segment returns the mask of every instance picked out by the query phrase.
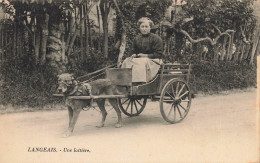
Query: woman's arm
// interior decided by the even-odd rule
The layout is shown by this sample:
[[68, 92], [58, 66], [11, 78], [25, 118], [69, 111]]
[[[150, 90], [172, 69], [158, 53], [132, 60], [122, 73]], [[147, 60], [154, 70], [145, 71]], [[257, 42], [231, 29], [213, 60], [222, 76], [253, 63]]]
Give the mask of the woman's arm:
[[150, 41], [150, 48], [152, 49], [148, 50], [152, 52], [150, 54], [138, 53], [140, 54], [136, 53], [134, 54], [137, 54], [133, 57], [147, 57], [151, 59], [160, 58], [162, 57], [163, 49], [163, 42], [161, 38], [157, 35], [153, 35]]
[[163, 53], [163, 42], [160, 36], [156, 35], [155, 34], [152, 42], [152, 47], [151, 45], [153, 53], [154, 54], [151, 54], [149, 58], [161, 58]]
[[133, 54], [131, 55], [136, 54], [138, 53], [137, 50], [138, 52], [137, 47], [137, 39], [136, 37], [133, 41], [132, 50], [131, 48], [131, 53], [129, 54]]

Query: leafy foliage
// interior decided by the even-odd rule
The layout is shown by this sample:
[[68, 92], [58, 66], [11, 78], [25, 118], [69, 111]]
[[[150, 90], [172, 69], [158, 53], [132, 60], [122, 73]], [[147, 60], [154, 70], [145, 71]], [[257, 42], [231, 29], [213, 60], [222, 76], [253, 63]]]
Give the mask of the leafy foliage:
[[53, 69], [45, 66], [45, 65], [39, 67], [35, 67], [30, 63], [34, 62], [27, 57], [25, 57], [18, 60], [15, 58], [10, 59], [2, 64], [0, 68], [0, 74], [5, 74], [1, 76], [5, 79], [1, 81], [0, 102], [2, 104], [25, 105], [33, 107], [36, 106], [41, 106], [55, 102], [58, 99], [53, 99], [52, 95], [56, 89], [57, 78], [54, 76]]
[[[143, 1], [139, 0], [123, 0], [119, 2], [119, 7], [124, 17], [125, 24], [123, 25], [126, 27], [127, 39], [127, 45], [125, 53], [125, 57], [131, 54], [132, 41], [139, 32], [139, 27], [137, 27], [137, 22], [139, 18], [144, 17], [149, 17], [154, 23], [155, 24], [159, 24], [159, 23], [162, 19], [164, 16], [166, 9], [171, 5], [171, 1], [169, 0], [147, 0]], [[120, 36], [122, 25], [119, 18], [117, 18], [116, 37], [116, 39], [120, 39], [121, 35]]]
[[232, 62], [228, 63], [228, 64], [225, 62], [221, 62], [217, 65], [215, 65], [211, 62], [204, 62], [200, 63], [194, 64], [193, 71], [195, 74], [195, 81], [196, 89], [201, 92], [208, 93], [215, 93], [226, 90], [230, 90], [239, 88], [240, 89], [251, 87], [255, 87], [256, 85], [256, 65], [252, 65], [252, 66], [249, 65], [245, 62], [239, 64]]
[[[73, 73], [78, 76], [94, 71], [112, 63], [116, 62], [118, 55], [118, 47], [116, 44], [120, 43], [122, 23], [117, 15], [115, 36], [110, 36], [108, 42], [109, 48], [108, 50], [109, 58], [104, 57], [102, 46], [104, 44], [102, 33], [98, 34], [91, 33], [94, 28], [98, 28], [90, 18], [80, 16], [79, 8], [87, 7], [98, 1], [96, 0], [78, 0], [68, 1], [64, 0], [52, 1], [27, 0], [23, 1], [10, 0], [10, 5], [1, 0], [0, 6], [15, 19], [4, 20], [3, 23], [10, 25], [10, 30], [14, 29], [16, 23], [21, 32], [20, 38], [24, 39], [25, 45], [23, 55], [12, 56], [12, 51], [13, 45], [8, 47], [9, 51], [5, 51], [6, 59], [1, 65], [0, 70], [1, 79], [0, 103], [4, 104], [11, 103], [15, 105], [24, 105], [35, 106], [47, 104], [55, 101], [51, 95], [55, 91], [56, 81], [56, 74], [54, 69], [48, 63], [41, 65], [35, 64], [35, 51], [32, 38], [29, 31], [34, 32], [38, 30], [42, 30], [42, 23], [37, 24], [37, 21], [41, 22], [44, 18], [45, 13], [50, 14], [49, 32], [50, 36], [58, 36], [51, 41], [58, 43], [62, 41], [67, 43], [70, 39], [72, 44], [66, 44], [65, 49], [69, 61], [67, 65], [67, 71]], [[234, 43], [238, 46], [242, 36], [241, 29], [243, 29], [246, 37], [250, 40], [253, 36], [253, 32], [256, 26], [256, 19], [253, 13], [252, 4], [255, 0], [187, 0], [185, 5], [180, 6], [181, 10], [176, 11], [174, 28], [182, 28], [192, 35], [195, 39], [207, 36], [213, 38], [219, 33], [213, 26], [214, 24], [222, 31], [232, 29], [236, 31]], [[196, 77], [196, 83], [198, 91], [209, 92], [217, 92], [223, 90], [237, 88], [244, 88], [256, 85], [256, 67], [248, 65], [245, 60], [240, 63], [233, 61], [220, 61], [218, 65], [211, 62], [214, 58], [214, 47], [209, 47], [207, 61], [201, 61], [200, 57], [201, 45], [193, 45], [192, 48], [186, 46], [185, 37], [174, 33], [171, 38], [171, 52], [168, 57], [174, 62], [176, 54], [182, 54], [181, 62], [186, 62], [194, 64], [194, 70]], [[124, 17], [124, 26], [126, 27], [127, 39], [125, 58], [131, 54], [132, 41], [138, 33], [137, 20], [141, 17], [146, 16], [151, 18], [155, 24], [159, 24], [164, 18], [165, 11], [171, 4], [172, 0], [117, 0], [119, 7]], [[164, 37], [163, 32], [165, 31], [160, 31], [163, 37], [165, 45], [168, 41], [169, 36]], [[183, 25], [184, 18], [193, 18], [193, 20]], [[35, 24], [27, 20], [36, 20], [35, 17], [38, 18]], [[75, 25], [71, 24], [73, 17], [78, 17], [74, 20]], [[10, 31], [10, 38], [13, 38], [13, 33]], [[78, 34], [80, 29], [82, 30], [82, 35]], [[47, 53], [52, 50], [48, 46]], [[80, 27], [85, 23], [84, 30]], [[84, 23], [80, 24], [80, 20], [84, 20]], [[85, 50], [82, 54], [82, 46]], [[86, 42], [82, 44], [82, 39]], [[70, 54], [67, 49], [71, 49]], [[58, 63], [60, 58], [56, 58]], [[85, 58], [80, 55], [84, 54]]]

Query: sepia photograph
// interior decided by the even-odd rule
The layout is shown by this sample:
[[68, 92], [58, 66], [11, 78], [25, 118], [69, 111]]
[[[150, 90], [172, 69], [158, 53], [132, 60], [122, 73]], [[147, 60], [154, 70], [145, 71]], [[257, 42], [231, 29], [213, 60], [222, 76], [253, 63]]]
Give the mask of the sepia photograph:
[[238, 163], [260, 163], [260, 122], [259, 115], [260, 83], [260, 0], [0, 0], [0, 163], [7, 163], [117, 163], [201, 163], [205, 162]]

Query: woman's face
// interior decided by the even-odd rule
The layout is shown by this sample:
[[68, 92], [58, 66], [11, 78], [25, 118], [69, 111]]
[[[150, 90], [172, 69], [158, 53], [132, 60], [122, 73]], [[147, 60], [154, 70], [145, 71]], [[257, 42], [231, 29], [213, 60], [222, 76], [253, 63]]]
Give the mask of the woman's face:
[[140, 32], [144, 35], [149, 34], [151, 29], [150, 26], [149, 22], [148, 21], [146, 22], [142, 22], [144, 23], [140, 24]]

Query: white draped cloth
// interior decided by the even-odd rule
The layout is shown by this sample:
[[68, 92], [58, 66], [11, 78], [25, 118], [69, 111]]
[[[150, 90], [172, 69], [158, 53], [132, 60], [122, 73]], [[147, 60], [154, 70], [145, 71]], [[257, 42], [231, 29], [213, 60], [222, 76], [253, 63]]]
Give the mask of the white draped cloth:
[[144, 82], [146, 83], [150, 81], [155, 77], [158, 72], [160, 68], [160, 64], [162, 64], [162, 60], [160, 59], [139, 58], [138, 58], [127, 57], [122, 64], [122, 68], [132, 68], [132, 82]]

